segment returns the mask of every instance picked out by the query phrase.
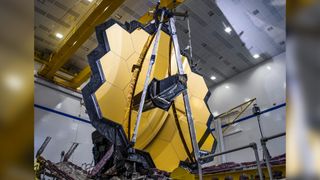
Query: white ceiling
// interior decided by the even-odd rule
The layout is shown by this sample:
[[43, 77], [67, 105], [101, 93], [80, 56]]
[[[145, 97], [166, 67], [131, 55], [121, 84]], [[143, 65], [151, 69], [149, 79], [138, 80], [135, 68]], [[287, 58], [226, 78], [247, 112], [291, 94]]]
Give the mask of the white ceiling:
[[[285, 7], [282, 0], [217, 0], [216, 4], [213, 0], [186, 0], [183, 4], [178, 7], [176, 11], [189, 11], [190, 17], [194, 62], [197, 62], [196, 70], [205, 77], [208, 86], [212, 86], [236, 75], [284, 51], [285, 51]], [[35, 4], [35, 48], [44, 53], [44, 58], [47, 58], [46, 54], [56, 50], [62, 42], [53, 35], [57, 32], [68, 34], [72, 29], [97, 1], [90, 2], [87, 0], [71, 0], [67, 1], [59, 0], [37, 0]], [[136, 20], [148, 11], [153, 5], [153, 1], [143, 0], [128, 0], [111, 16], [121, 22]], [[87, 62], [86, 55], [97, 45], [95, 35], [93, 34], [75, 54], [71, 59], [64, 67], [76, 72], [87, 66]], [[186, 21], [177, 21], [178, 36], [181, 48], [186, 47], [188, 41]], [[232, 32], [229, 34], [224, 31], [226, 26], [232, 27]], [[261, 54], [260, 59], [254, 59], [251, 55], [255, 53]], [[209, 80], [212, 75], [216, 76], [216, 81]]]

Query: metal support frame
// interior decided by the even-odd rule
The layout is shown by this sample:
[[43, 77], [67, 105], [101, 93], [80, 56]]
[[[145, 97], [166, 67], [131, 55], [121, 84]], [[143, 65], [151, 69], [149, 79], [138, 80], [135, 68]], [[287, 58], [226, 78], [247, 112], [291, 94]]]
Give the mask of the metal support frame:
[[36, 154], [36, 157], [39, 157], [44, 151], [48, 144], [52, 138], [49, 136], [47, 136], [45, 140], [39, 149]]
[[[221, 122], [221, 120], [222, 119], [218, 118], [214, 120], [214, 125], [216, 128], [215, 134], [219, 141], [218, 145], [219, 149], [219, 152], [224, 152], [225, 150], [223, 134]], [[220, 161], [220, 163], [224, 163], [226, 162], [226, 158], [225, 155], [222, 155]]]
[[258, 153], [257, 144], [255, 143], [251, 143], [245, 146], [240, 147], [226, 151], [214, 154], [212, 154], [200, 157], [201, 161], [202, 160], [210, 158], [214, 158], [214, 157], [230, 153], [237, 151], [243, 150], [244, 149], [251, 148], [253, 149], [256, 161], [257, 167], [258, 172], [260, 180], [263, 180], [262, 168], [261, 167]]
[[261, 121], [260, 117], [260, 113], [259, 115], [258, 113], [257, 118], [259, 129], [259, 133], [260, 131], [261, 138], [265, 138], [264, 137], [262, 130], [261, 122], [260, 119]]
[[186, 19], [187, 21], [188, 32], [188, 36], [189, 40], [188, 39], [189, 46], [190, 60], [192, 63], [193, 54], [192, 47], [191, 34], [191, 30], [190, 25], [189, 14]]
[[[163, 24], [164, 16], [168, 16], [169, 20], [169, 29], [175, 52], [175, 55], [179, 74], [182, 75], [184, 74], [178, 39], [176, 32], [174, 13], [169, 12], [166, 8], [159, 10], [160, 1], [159, 1], [156, 8], [155, 13], [161, 12], [160, 22], [159, 23], [155, 38], [154, 48], [153, 49], [147, 72], [143, 90], [141, 97], [137, 118], [134, 129], [133, 136], [131, 140], [131, 146], [133, 147], [136, 141], [139, 126], [141, 119], [143, 109], [149, 81], [153, 65], [156, 59], [156, 55], [158, 48], [161, 29]], [[202, 180], [202, 169], [200, 161], [200, 156], [199, 147], [196, 139], [196, 135], [191, 108], [189, 100], [188, 92], [183, 90], [183, 97], [186, 114], [188, 123], [191, 140], [195, 159], [197, 163], [198, 169], [199, 179]], [[156, 13], [153, 17], [157, 17]]]
[[154, 45], [152, 52], [151, 58], [149, 64], [144, 85], [143, 91], [141, 97], [141, 101], [140, 101], [138, 113], [137, 118], [134, 129], [133, 134], [131, 141], [132, 145], [134, 145], [135, 144], [141, 119], [142, 115], [143, 107], [144, 107], [145, 99], [147, 91], [149, 81], [153, 65], [155, 61], [159, 43], [160, 35], [164, 17], [165, 11], [163, 10], [161, 14], [161, 17], [159, 25], [156, 33]]
[[[200, 157], [199, 148], [196, 138], [196, 133], [194, 124], [193, 119], [193, 117], [189, 100], [188, 91], [183, 91], [183, 97], [187, 119], [189, 127], [190, 137], [191, 135], [191, 140], [194, 152], [195, 160], [196, 160], [198, 165], [198, 169], [199, 179], [202, 180], [202, 169], [200, 161]], [[174, 17], [171, 17], [169, 20], [171, 32], [175, 53], [178, 69], [179, 74], [184, 74], [184, 72], [181, 57], [177, 34], [176, 35], [175, 21]]]
[[[193, 152], [190, 152], [189, 148], [188, 147], [187, 143], [183, 134], [179, 120], [177, 112], [177, 109], [175, 105], [175, 102], [173, 102], [172, 105], [173, 117], [174, 115], [175, 122], [178, 132], [180, 138], [184, 147], [185, 151], [188, 156], [189, 159], [191, 163], [194, 163], [194, 160], [192, 156]], [[169, 63], [168, 76], [169, 76], [173, 75], [171, 73], [172, 55], [171, 57], [172, 47], [172, 38], [170, 38], [169, 45]], [[203, 136], [199, 142], [199, 146], [201, 147], [202, 145], [201, 143]], [[203, 144], [205, 140], [204, 138], [203, 142]]]
[[266, 154], [266, 160], [265, 158], [266, 163], [269, 176], [270, 180], [273, 180], [273, 176], [271, 163], [270, 162], [271, 158], [267, 147], [266, 145], [267, 141], [277, 138], [281, 137], [286, 135], [285, 131], [284, 133], [275, 134], [275, 135], [268, 137], [264, 137], [260, 139], [261, 145], [263, 150], [263, 154]]
[[65, 155], [64, 154], [63, 160], [64, 162], [68, 161], [71, 156], [74, 152], [77, 147], [78, 147], [79, 143], [73, 143]]
[[[254, 99], [251, 99], [248, 101], [237, 106], [222, 114], [221, 114], [217, 117], [216, 118], [222, 117], [228, 115], [230, 113], [231, 113], [239, 108], [240, 108], [240, 111], [234, 119], [227, 123], [234, 123], [248, 108], [256, 99], [257, 98], [252, 98]], [[223, 134], [229, 127], [228, 125], [223, 131]], [[244, 109], [243, 107], [244, 105]]]

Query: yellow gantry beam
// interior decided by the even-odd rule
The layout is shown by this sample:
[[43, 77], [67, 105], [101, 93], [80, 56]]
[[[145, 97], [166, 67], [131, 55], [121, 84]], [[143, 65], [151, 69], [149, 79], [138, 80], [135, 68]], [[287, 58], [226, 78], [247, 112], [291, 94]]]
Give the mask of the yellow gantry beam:
[[[96, 26], [104, 21], [111, 16], [114, 11], [125, 1], [123, 0], [102, 0], [100, 3], [93, 11], [75, 31], [65, 42], [58, 51], [53, 54], [50, 60], [42, 69], [39, 73], [39, 75], [52, 80], [55, 74], [69, 59], [77, 50], [90, 36], [94, 31]], [[83, 72], [87, 72], [87, 74], [80, 73], [81, 77], [76, 77], [76, 79], [83, 79], [83, 77], [88, 77], [88, 71], [86, 68]]]
[[82, 70], [78, 75], [71, 79], [71, 81], [68, 81], [64, 79], [59, 77], [55, 78], [54, 77], [54, 81], [58, 84], [69, 88], [76, 89], [82, 85], [86, 80], [88, 80], [91, 74], [91, 71], [89, 66], [88, 66]]
[[[36, 55], [35, 54], [34, 59], [35, 61], [42, 64], [43, 65], [47, 65], [48, 63], [48, 62], [42, 59]], [[58, 70], [70, 76], [72, 76], [72, 77], [76, 75], [77, 74], [74, 74], [63, 68], [61, 68]], [[54, 74], [57, 75], [57, 74], [58, 73]], [[66, 77], [65, 79], [67, 79]]]

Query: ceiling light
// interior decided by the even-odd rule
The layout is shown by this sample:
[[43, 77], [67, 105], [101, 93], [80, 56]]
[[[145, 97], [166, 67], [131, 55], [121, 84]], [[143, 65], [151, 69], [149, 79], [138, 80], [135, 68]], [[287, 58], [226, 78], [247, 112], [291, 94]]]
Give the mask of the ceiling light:
[[60, 39], [64, 38], [62, 37], [64, 36], [60, 33], [56, 33], [56, 37]]
[[227, 89], [231, 88], [227, 85], [224, 87]]
[[269, 66], [267, 66], [267, 69], [269, 70], [273, 69]]
[[225, 32], [229, 33], [233, 30], [229, 27], [226, 27], [225, 30]]
[[87, 0], [88, 2], [92, 2], [94, 0]]
[[256, 59], [257, 59], [261, 56], [259, 54], [255, 54], [252, 56]]
[[215, 76], [211, 76], [210, 79], [212, 80], [216, 80], [216, 77]]

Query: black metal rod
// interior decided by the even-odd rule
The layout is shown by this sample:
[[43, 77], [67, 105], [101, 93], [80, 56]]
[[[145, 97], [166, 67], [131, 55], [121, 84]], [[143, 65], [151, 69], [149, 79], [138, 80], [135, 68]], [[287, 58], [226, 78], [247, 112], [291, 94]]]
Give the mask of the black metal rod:
[[262, 139], [263, 137], [264, 139], [263, 131], [262, 133], [262, 128], [260, 120], [260, 115], [257, 115], [257, 119], [260, 133]]
[[242, 149], [252, 148], [253, 144], [254, 144], [256, 143], [251, 143], [248, 145], [244, 146], [233, 149], [226, 151], [214, 154], [206, 155], [207, 156], [203, 156], [199, 159], [205, 159], [214, 157], [219, 156], [225, 154], [231, 153], [237, 151], [244, 150]]
[[259, 179], [262, 180], [263, 180], [263, 176], [261, 167], [260, 162], [260, 161], [257, 148], [257, 144], [255, 143], [251, 143], [248, 145], [244, 146], [233, 149], [226, 151], [218, 153], [205, 156], [199, 158], [201, 159], [201, 160], [214, 157], [219, 156], [225, 154], [231, 153], [237, 151], [243, 150], [244, 149], [251, 148], [253, 149], [256, 161], [258, 173], [259, 175]]
[[268, 141], [279, 137], [287, 135], [286, 134], [286, 132], [284, 132], [282, 133], [276, 134], [268, 137], [262, 138], [261, 141], [267, 142]]

